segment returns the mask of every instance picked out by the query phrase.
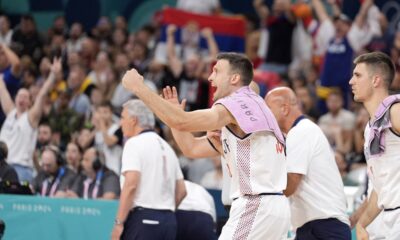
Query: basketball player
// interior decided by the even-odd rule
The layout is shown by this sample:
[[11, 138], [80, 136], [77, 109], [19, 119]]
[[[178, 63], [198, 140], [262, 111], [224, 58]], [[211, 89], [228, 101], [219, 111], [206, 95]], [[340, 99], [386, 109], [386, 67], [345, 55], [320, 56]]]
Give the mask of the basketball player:
[[365, 129], [364, 137], [365, 137], [364, 151], [367, 161], [369, 175], [373, 186], [373, 190], [369, 198], [367, 207], [356, 225], [357, 239], [361, 240], [368, 239], [368, 234], [365, 228], [374, 220], [379, 213], [383, 210], [382, 216], [387, 232], [386, 239], [393, 240], [400, 239], [400, 132], [400, 95], [389, 95], [389, 89], [394, 78], [395, 72], [394, 64], [386, 54], [379, 52], [373, 52], [361, 55], [354, 60], [355, 66], [352, 77], [349, 83], [352, 89], [355, 101], [363, 103], [370, 116], [370, 120]]
[[231, 183], [231, 192], [234, 199], [230, 213], [230, 217], [221, 234], [219, 239], [286, 239], [289, 226], [289, 207], [287, 199], [283, 195], [283, 191], [286, 187], [286, 166], [284, 152], [284, 139], [275, 119], [261, 97], [257, 95], [247, 87], [253, 77], [253, 70], [251, 62], [242, 55], [234, 53], [222, 53], [217, 56], [217, 61], [209, 78], [210, 83], [215, 87], [214, 100], [218, 100], [211, 109], [186, 112], [158, 96], [143, 84], [143, 77], [134, 69], [127, 72], [122, 79], [123, 86], [134, 93], [147, 104], [159, 118], [172, 128], [182, 131], [195, 132], [222, 129], [221, 136], [224, 154], [230, 167]]

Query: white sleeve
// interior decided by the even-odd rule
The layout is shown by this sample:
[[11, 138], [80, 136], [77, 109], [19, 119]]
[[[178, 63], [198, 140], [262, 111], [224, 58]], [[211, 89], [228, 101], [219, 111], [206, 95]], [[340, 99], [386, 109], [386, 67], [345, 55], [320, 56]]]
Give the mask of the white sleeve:
[[317, 31], [315, 38], [315, 42], [317, 47], [316, 54], [318, 55], [322, 55], [326, 52], [327, 48], [328, 48], [329, 42], [335, 35], [335, 29], [333, 24], [331, 20], [327, 19], [322, 22]]
[[132, 139], [126, 142], [124, 147], [123, 149], [122, 158], [122, 162], [121, 173], [123, 173], [127, 171], [133, 171], [133, 170], [141, 172], [142, 168], [142, 162], [141, 164], [142, 159], [139, 154], [140, 148], [137, 147], [134, 141], [133, 142]]
[[300, 174], [307, 175], [308, 170], [310, 162], [312, 151], [312, 147], [309, 147], [312, 141], [311, 137], [310, 132], [304, 131], [304, 129], [293, 129], [294, 132], [289, 132], [286, 143], [287, 161], [287, 169], [288, 173], [296, 173]]
[[269, 43], [269, 33], [267, 29], [266, 28], [262, 28], [261, 30], [259, 43], [259, 47], [257, 52], [257, 56], [264, 60], [267, 56], [267, 51]]

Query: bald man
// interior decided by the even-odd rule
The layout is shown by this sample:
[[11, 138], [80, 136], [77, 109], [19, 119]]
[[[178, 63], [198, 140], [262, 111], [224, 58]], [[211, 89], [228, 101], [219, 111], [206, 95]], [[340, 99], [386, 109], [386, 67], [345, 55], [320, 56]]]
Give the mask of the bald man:
[[344, 192], [342, 180], [335, 162], [334, 155], [327, 139], [320, 128], [311, 121], [304, 117], [294, 93], [290, 88], [285, 87], [282, 87], [271, 90], [265, 97], [266, 102], [275, 116], [282, 131], [287, 135], [286, 142], [288, 180], [287, 187], [284, 193], [290, 199], [292, 224], [296, 232], [296, 240], [330, 239], [341, 240], [350, 240], [351, 236], [348, 217], [346, 214], [346, 200]]

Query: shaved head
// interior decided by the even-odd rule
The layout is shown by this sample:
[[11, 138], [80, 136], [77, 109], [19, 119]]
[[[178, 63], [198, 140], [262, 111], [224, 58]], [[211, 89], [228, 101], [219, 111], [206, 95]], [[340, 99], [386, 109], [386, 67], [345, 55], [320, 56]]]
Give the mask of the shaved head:
[[293, 90], [287, 87], [277, 87], [279, 88], [275, 88], [268, 92], [268, 93], [265, 98], [265, 100], [267, 103], [268, 105], [268, 101], [280, 101], [282, 105], [283, 104], [287, 104], [292, 105], [297, 104], [297, 98]]
[[265, 98], [266, 103], [271, 110], [275, 117], [281, 129], [286, 134], [290, 129], [295, 119], [302, 115], [299, 104], [298, 103], [297, 98], [293, 90], [287, 87], [280, 87], [270, 90]]

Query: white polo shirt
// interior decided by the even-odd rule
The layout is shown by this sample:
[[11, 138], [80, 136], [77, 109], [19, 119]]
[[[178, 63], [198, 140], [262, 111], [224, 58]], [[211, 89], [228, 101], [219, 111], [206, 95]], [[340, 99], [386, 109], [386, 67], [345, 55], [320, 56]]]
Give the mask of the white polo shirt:
[[28, 117], [28, 111], [24, 112], [18, 119], [16, 116], [18, 111], [14, 108], [7, 116], [5, 122], [4, 122], [0, 132], [0, 140], [6, 142], [8, 149], [8, 155], [7, 162], [10, 164], [18, 164], [26, 167], [33, 168], [33, 153], [36, 145], [37, 137], [37, 129], [33, 128], [30, 123]]
[[140, 178], [133, 202], [133, 207], [139, 206], [144, 208], [168, 210], [175, 211], [175, 195], [176, 181], [184, 178], [183, 177], [176, 154], [167, 142], [166, 142], [154, 132], [148, 131], [130, 138], [125, 144], [122, 156], [122, 164], [120, 181], [122, 192], [123, 190], [124, 178], [123, 174], [128, 171], [137, 171], [141, 173]]
[[335, 218], [349, 225], [349, 220], [346, 211], [346, 200], [343, 183], [335, 161], [333, 152], [326, 137], [318, 126], [308, 119], [302, 119], [298, 124], [293, 127], [288, 133], [286, 141], [287, 162], [288, 173], [296, 173], [304, 175], [295, 193], [289, 198], [291, 207], [292, 219], [292, 224], [295, 230], [310, 221], [320, 219]]
[[214, 222], [216, 222], [216, 211], [213, 197], [209, 194], [205, 188], [200, 185], [185, 180], [185, 185], [187, 193], [186, 197], [182, 201], [178, 208], [180, 210], [193, 211], [197, 211], [202, 212], [208, 214], [212, 217]]

